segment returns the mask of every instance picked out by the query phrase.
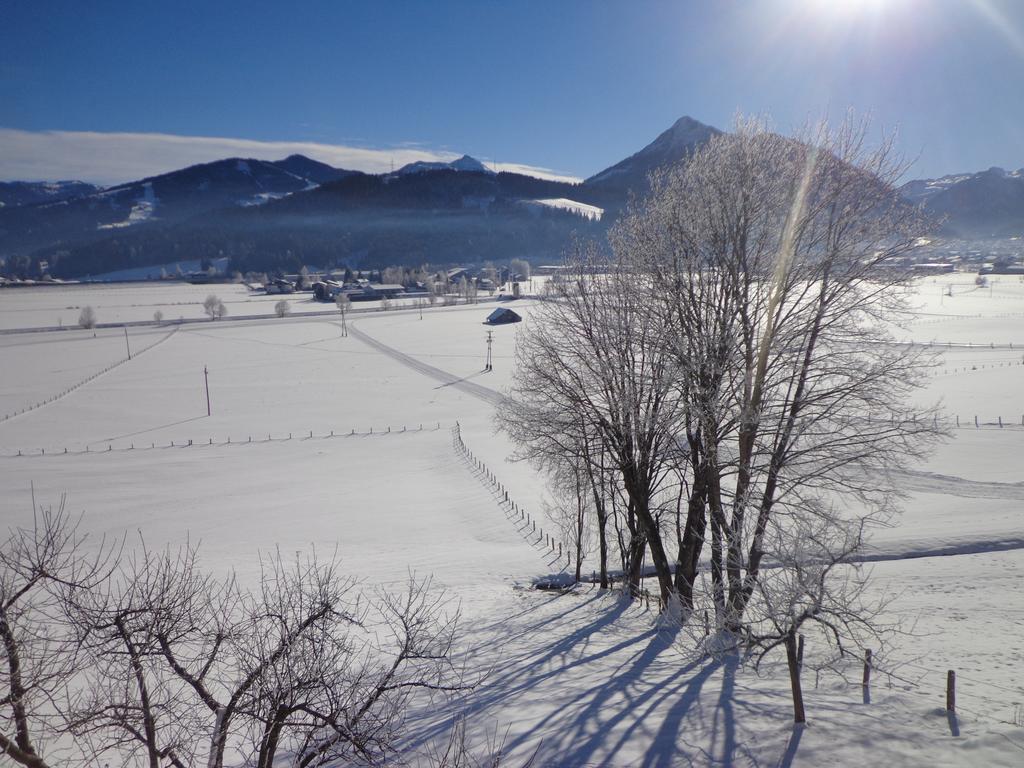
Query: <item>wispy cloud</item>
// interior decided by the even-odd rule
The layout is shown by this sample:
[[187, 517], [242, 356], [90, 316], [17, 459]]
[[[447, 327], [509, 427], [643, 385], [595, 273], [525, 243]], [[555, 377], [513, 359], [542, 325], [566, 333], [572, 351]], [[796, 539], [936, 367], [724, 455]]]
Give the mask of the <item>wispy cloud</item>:
[[[116, 184], [171, 171], [187, 166], [236, 156], [272, 160], [298, 153], [337, 167], [379, 174], [415, 161], [449, 161], [459, 157], [457, 153], [402, 146], [391, 148], [367, 148], [310, 142], [263, 141], [235, 138], [200, 137], [155, 133], [115, 133], [64, 131], [30, 131], [0, 128], [0, 180], [44, 180], [75, 179], [105, 185]], [[514, 163], [497, 163], [497, 168], [547, 178], [578, 182], [576, 177], [542, 168]]]

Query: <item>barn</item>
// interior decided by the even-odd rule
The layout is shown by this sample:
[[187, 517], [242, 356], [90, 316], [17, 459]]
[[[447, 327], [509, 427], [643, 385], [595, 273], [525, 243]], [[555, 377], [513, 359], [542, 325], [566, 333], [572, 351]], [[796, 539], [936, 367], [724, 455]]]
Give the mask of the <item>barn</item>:
[[499, 308], [490, 313], [484, 323], [490, 325], [494, 325], [520, 322], [522, 320], [521, 316], [512, 310], [507, 308]]

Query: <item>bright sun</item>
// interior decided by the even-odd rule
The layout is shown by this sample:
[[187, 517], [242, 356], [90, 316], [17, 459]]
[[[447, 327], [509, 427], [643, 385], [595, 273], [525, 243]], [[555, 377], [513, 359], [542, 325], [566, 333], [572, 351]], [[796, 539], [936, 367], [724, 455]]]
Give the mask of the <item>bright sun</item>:
[[828, 16], [836, 18], [849, 18], [869, 16], [876, 16], [895, 4], [900, 0], [801, 0], [805, 6], [819, 16]]

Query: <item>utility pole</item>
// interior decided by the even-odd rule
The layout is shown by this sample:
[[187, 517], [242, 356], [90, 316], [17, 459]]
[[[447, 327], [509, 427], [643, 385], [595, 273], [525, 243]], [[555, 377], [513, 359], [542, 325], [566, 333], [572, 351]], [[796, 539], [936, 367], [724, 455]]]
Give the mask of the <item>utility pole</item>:
[[210, 398], [209, 394], [208, 377], [208, 369], [204, 364], [204, 377], [206, 397], [207, 411], [207, 415], [210, 416], [211, 414]]
[[493, 331], [489, 330], [487, 332], [487, 350], [485, 371], [493, 371], [492, 360], [492, 353]]
[[127, 326], [124, 326], [124, 332], [127, 352], [128, 360], [131, 360], [131, 354], [128, 336], [127, 330]]

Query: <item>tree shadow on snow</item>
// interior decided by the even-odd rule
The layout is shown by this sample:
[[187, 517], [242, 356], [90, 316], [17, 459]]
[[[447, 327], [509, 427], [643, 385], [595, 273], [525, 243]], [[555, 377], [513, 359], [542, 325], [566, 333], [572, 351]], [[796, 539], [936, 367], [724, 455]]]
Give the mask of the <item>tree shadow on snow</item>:
[[[425, 712], [409, 744], [416, 749], [446, 735], [455, 716], [464, 716], [473, 730], [496, 728], [499, 733], [510, 727], [502, 752], [529, 755], [540, 746], [536, 764], [578, 768], [597, 764], [638, 765], [647, 767], [760, 765], [771, 754], [770, 765], [791, 766], [800, 744], [801, 728], [788, 733], [788, 745], [775, 751], [767, 744], [745, 744], [736, 723], [777, 713], [777, 707], [763, 691], [750, 701], [736, 687], [741, 660], [736, 654], [717, 659], [684, 655], [675, 644], [677, 630], [662, 628], [635, 629], [637, 604], [597, 593], [570, 605], [564, 612], [535, 614], [531, 608], [504, 622], [478, 629], [492, 651], [502, 648], [488, 675], [473, 692], [444, 712]], [[704, 690], [711, 679], [721, 683], [717, 696]]]
[[793, 724], [791, 733], [787, 747], [779, 763], [779, 768], [791, 768], [791, 767], [796, 756], [805, 726], [802, 724]]
[[[715, 716], [723, 732], [723, 752], [714, 762], [729, 766], [736, 743], [731, 701], [737, 661], [686, 660], [674, 646], [677, 631], [660, 627], [636, 632], [613, 627], [628, 610], [637, 607], [627, 600], [603, 601], [609, 604], [564, 635], [557, 635], [539, 652], [526, 652], [501, 659], [483, 683], [462, 702], [461, 712], [470, 723], [487, 724], [499, 720], [511, 709], [530, 706], [544, 696], [558, 700], [543, 719], [529, 718], [525, 728], [513, 727], [503, 750], [530, 753], [541, 743], [539, 763], [570, 767], [616, 762], [616, 757], [629, 744], [628, 756], [619, 759], [634, 761], [636, 743], [650, 744], [639, 763], [647, 767], [707, 763], [701, 749], [691, 756], [678, 745], [685, 721], [695, 707], [698, 715], [702, 688], [724, 666], [727, 675]], [[506, 648], [514, 646], [515, 637], [552, 631], [551, 618], [545, 618], [502, 640]], [[450, 726], [450, 718], [427, 726], [415, 736], [414, 743], [424, 744], [444, 733]], [[572, 609], [594, 608], [593, 598]]]

